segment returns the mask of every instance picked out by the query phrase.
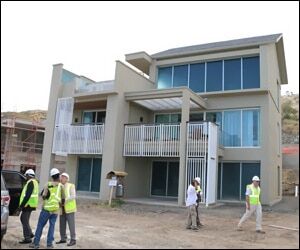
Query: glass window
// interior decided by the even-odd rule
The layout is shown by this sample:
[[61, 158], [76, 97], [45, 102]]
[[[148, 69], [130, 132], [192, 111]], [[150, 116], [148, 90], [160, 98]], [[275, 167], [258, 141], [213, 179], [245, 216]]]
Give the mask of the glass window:
[[158, 73], [158, 84], [157, 88], [159, 89], [170, 88], [172, 87], [172, 67], [165, 67], [163, 68], [159, 68]]
[[169, 162], [168, 171], [168, 176], [167, 187], [168, 185], [167, 192], [167, 196], [177, 197], [178, 195], [179, 174], [179, 162]]
[[204, 92], [205, 78], [205, 63], [201, 63], [197, 64], [191, 64], [190, 67], [190, 71], [189, 88], [191, 89], [195, 92]]
[[222, 184], [222, 190], [221, 199], [236, 200], [240, 200], [240, 163], [223, 163]]
[[204, 119], [204, 114], [202, 113], [191, 113], [190, 116], [189, 121], [192, 122], [203, 121]]
[[241, 111], [239, 110], [237, 111], [224, 111], [224, 115], [223, 134], [223, 145], [226, 146], [236, 147], [241, 146]]
[[224, 90], [230, 90], [241, 89], [241, 60], [239, 57], [238, 59], [224, 60]]
[[241, 191], [241, 196], [242, 200], [245, 200], [245, 196], [246, 188], [247, 185], [252, 183], [252, 177], [255, 176], [260, 176], [260, 163], [242, 163], [242, 174]]
[[259, 57], [257, 56], [255, 57], [243, 58], [243, 88], [246, 89], [255, 88], [259, 88], [260, 86], [260, 70]]
[[174, 66], [174, 72], [173, 83], [173, 87], [184, 86], [188, 86], [188, 65], [183, 65], [179, 66]]
[[102, 161], [100, 158], [93, 158], [92, 170], [91, 185], [91, 192], [99, 192], [100, 190], [101, 171], [101, 167]]
[[5, 182], [7, 189], [20, 189], [22, 188], [25, 181], [18, 173], [8, 172], [2, 172]]
[[214, 91], [221, 91], [222, 89], [222, 61], [216, 61], [212, 62], [207, 62], [207, 66], [206, 85], [206, 90], [207, 92]]
[[222, 112], [207, 112], [206, 115], [206, 120], [209, 121], [213, 122], [221, 126], [220, 127], [222, 126]]
[[152, 171], [152, 178], [151, 193], [152, 195], [165, 196], [166, 194], [166, 187], [167, 169], [167, 162], [153, 162]]
[[87, 112], [85, 111], [83, 115], [83, 123], [86, 124], [94, 123], [95, 121], [96, 116], [96, 112]]
[[259, 137], [260, 127], [260, 114], [259, 110], [243, 110], [242, 113], [242, 146], [259, 146], [260, 142], [259, 141], [260, 135]]

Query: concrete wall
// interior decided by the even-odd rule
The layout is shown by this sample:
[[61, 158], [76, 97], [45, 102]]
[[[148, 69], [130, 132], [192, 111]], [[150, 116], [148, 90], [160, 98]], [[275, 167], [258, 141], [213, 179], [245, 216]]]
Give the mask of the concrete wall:
[[151, 159], [147, 158], [128, 157], [125, 162], [125, 170], [128, 174], [125, 179], [125, 198], [145, 197], [149, 197], [150, 195], [150, 190], [151, 168]]
[[[152, 123], [153, 121], [152, 116], [153, 118], [153, 112], [142, 107], [134, 103], [130, 103], [129, 116], [128, 122], [131, 123]], [[142, 117], [143, 118], [143, 122], [140, 122], [140, 118]]]

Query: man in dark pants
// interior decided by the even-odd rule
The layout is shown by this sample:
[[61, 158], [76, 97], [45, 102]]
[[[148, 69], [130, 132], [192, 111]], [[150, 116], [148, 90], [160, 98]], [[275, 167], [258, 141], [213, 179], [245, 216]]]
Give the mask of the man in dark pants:
[[32, 169], [28, 169], [25, 173], [26, 179], [27, 177], [27, 182], [24, 187], [23, 189], [20, 197], [19, 210], [22, 210], [22, 215], [21, 213], [20, 219], [23, 227], [23, 231], [24, 239], [21, 241], [19, 241], [20, 244], [24, 244], [31, 243], [34, 236], [31, 228], [29, 222], [31, 214], [32, 211], [36, 210], [36, 209], [38, 205], [38, 183], [36, 179], [35, 178], [35, 174], [33, 170]]
[[200, 178], [198, 177], [196, 177], [195, 180], [196, 181], [198, 185], [197, 186], [197, 191], [196, 189], [197, 194], [197, 198], [196, 213], [197, 215], [196, 220], [197, 226], [198, 228], [203, 226], [204, 225], [200, 222], [199, 213], [199, 206], [202, 199], [202, 190], [200, 186]]

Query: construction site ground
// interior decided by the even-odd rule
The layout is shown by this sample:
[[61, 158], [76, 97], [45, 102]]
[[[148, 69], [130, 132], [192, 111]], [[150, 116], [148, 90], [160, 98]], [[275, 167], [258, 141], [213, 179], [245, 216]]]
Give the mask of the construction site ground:
[[[299, 199], [294, 197], [284, 197], [283, 201], [272, 207], [263, 207], [263, 228], [267, 234], [259, 234], [255, 232], [255, 219], [254, 215], [244, 226], [244, 231], [236, 231], [236, 226], [244, 211], [244, 206], [240, 204], [230, 205], [222, 205], [206, 208], [201, 208], [201, 220], [204, 225], [198, 232], [185, 229], [186, 215], [186, 209], [177, 207], [143, 205], [130, 203], [124, 203], [118, 207], [112, 208], [94, 201], [79, 200], [78, 211], [76, 215], [77, 245], [73, 247], [68, 247], [64, 245], [54, 245], [54, 248], [115, 248], [209, 248], [255, 248], [259, 249], [268, 248], [294, 248], [299, 249], [299, 231], [272, 227], [270, 225], [281, 226], [294, 229], [299, 229]], [[19, 245], [18, 241], [22, 239], [22, 230], [19, 217], [9, 217], [8, 231], [1, 244], [2, 249], [12, 248], [17, 249], [24, 248], [28, 249], [27, 245]], [[31, 227], [35, 230], [37, 222], [39, 210], [32, 213]], [[44, 230], [40, 248], [45, 248], [48, 225]], [[59, 240], [59, 224], [57, 220], [55, 231], [55, 240]]]

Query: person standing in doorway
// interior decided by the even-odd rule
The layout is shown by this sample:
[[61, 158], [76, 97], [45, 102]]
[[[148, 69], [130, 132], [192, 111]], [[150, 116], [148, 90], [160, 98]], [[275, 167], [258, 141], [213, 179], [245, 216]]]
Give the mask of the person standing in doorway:
[[200, 222], [199, 213], [199, 209], [200, 203], [202, 199], [202, 194], [203, 196], [202, 190], [200, 185], [200, 181], [201, 181], [199, 177], [197, 177], [196, 176], [195, 181], [197, 181], [197, 188], [196, 190], [197, 194], [197, 198], [196, 203], [197, 201], [196, 210], [196, 223], [198, 228], [203, 226], [204, 225]]
[[36, 209], [38, 205], [38, 192], [39, 194], [38, 182], [35, 178], [35, 174], [34, 170], [30, 169], [28, 169], [25, 173], [26, 179], [27, 177], [27, 181], [26, 183], [22, 190], [20, 198], [19, 207], [19, 211], [21, 210], [22, 212], [20, 218], [22, 225], [23, 229], [23, 233], [24, 239], [18, 242], [21, 244], [26, 244], [31, 243], [34, 236], [31, 228], [29, 222], [32, 211], [36, 210]]
[[264, 230], [263, 232], [262, 229], [262, 225], [261, 227], [262, 221], [262, 209], [260, 201], [260, 189], [259, 184], [260, 180], [258, 176], [254, 176], [252, 179], [252, 184], [247, 185], [246, 192], [246, 211], [245, 213], [239, 222], [238, 227], [238, 231], [242, 231], [242, 223], [249, 219], [254, 212], [256, 213], [256, 232], [259, 233], [265, 234]]
[[188, 217], [186, 229], [198, 230], [196, 222], [196, 207], [197, 195], [196, 191], [197, 187], [197, 181], [193, 179], [187, 190], [186, 207], [187, 205], [188, 211]]
[[40, 239], [42, 234], [43, 229], [49, 220], [49, 226], [47, 238], [47, 248], [53, 248], [54, 233], [55, 225], [59, 211], [61, 201], [62, 191], [62, 185], [60, 182], [60, 174], [58, 169], [52, 167], [50, 173], [52, 180], [47, 183], [42, 192], [42, 197], [44, 201], [42, 209], [40, 213], [33, 243], [28, 246], [35, 249], [39, 248]]
[[61, 182], [64, 187], [63, 190], [62, 209], [60, 217], [60, 234], [61, 238], [60, 241], [56, 242], [56, 244], [67, 243], [66, 227], [67, 222], [70, 232], [71, 239], [67, 246], [72, 246], [76, 244], [75, 222], [76, 202], [76, 196], [75, 185], [69, 182], [69, 176], [67, 173], [63, 173], [62, 175], [61, 173]]

